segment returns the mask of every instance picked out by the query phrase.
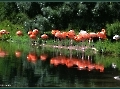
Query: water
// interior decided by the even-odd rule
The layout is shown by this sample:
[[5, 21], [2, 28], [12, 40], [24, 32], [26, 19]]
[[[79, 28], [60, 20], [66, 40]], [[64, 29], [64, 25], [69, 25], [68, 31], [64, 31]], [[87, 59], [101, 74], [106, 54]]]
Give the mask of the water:
[[[103, 59], [103, 60], [98, 58], [99, 60], [95, 57], [95, 54], [91, 55], [78, 51], [66, 50], [50, 48], [38, 47], [24, 47], [20, 45], [16, 44], [3, 43], [5, 44], [0, 44], [0, 87], [120, 87], [120, 81], [113, 78], [116, 76], [120, 75], [120, 71], [118, 67], [114, 68], [111, 67], [112, 61], [111, 63], [106, 61], [105, 62], [105, 63], [101, 61], [108, 60], [110, 59]], [[93, 68], [98, 65], [100, 65], [103, 67], [97, 69]], [[91, 70], [88, 65], [91, 65], [90, 64], [94, 66]], [[101, 59], [103, 55], [99, 55]], [[115, 60], [119, 60], [114, 58], [113, 58]]]

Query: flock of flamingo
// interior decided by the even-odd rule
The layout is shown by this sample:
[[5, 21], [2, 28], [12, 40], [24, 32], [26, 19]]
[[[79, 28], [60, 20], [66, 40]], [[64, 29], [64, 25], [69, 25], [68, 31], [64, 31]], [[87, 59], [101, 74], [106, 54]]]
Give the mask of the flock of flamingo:
[[[55, 45], [54, 46], [50, 46], [50, 47], [54, 47], [68, 49], [73, 49], [85, 51], [84, 50], [88, 48], [91, 48], [87, 46], [83, 47], [77, 46], [78, 48], [72, 46], [73, 41], [79, 42], [83, 42], [87, 40], [88, 40], [88, 41], [90, 45], [91, 40], [93, 43], [93, 39], [96, 38], [103, 39], [107, 39], [106, 32], [105, 28], [104, 30], [103, 28], [100, 32], [94, 33], [96, 32], [89, 32], [82, 30], [77, 34], [76, 34], [74, 30], [70, 29], [72, 30], [67, 31], [53, 30], [52, 29], [51, 33], [54, 37], [55, 38], [59, 39], [58, 40], [58, 42], [57, 41], [53, 41], [58, 43], [56, 44], [60, 45], [59, 46]], [[43, 40], [46, 40], [50, 37], [46, 34], [41, 34], [39, 30], [37, 29], [32, 29], [34, 30], [29, 30], [28, 33], [28, 35], [30, 38], [33, 44], [32, 45], [36, 43], [33, 43], [36, 40], [40, 38]], [[64, 40], [66, 39], [70, 39], [69, 44], [70, 42], [69, 46], [65, 46], [61, 45], [61, 42], [59, 41]], [[3, 29], [3, 30], [0, 31], [0, 35], [9, 34], [11, 33], [7, 31]], [[17, 30], [16, 35], [18, 36], [22, 36], [24, 35], [22, 31], [21, 30]], [[97, 49], [92, 47], [91, 49], [96, 50], [94, 51], [98, 51]], [[49, 45], [44, 45], [47, 46]], [[55, 40], [57, 39], [53, 39]]]
[[[93, 33], [95, 32], [91, 32], [87, 33], [89, 32], [82, 30], [79, 32], [80, 33], [76, 35], [74, 30], [70, 30], [67, 32], [62, 32], [58, 30], [52, 30], [51, 33], [56, 37], [60, 39], [66, 39], [67, 36], [69, 39], [74, 39], [75, 41], [79, 41], [90, 40], [97, 37], [101, 39], [106, 39], [107, 37], [106, 38], [106, 33], [105, 29], [101, 29], [103, 30], [101, 32]], [[31, 39], [36, 39], [38, 34], [39, 34], [39, 30], [38, 29], [34, 29], [29, 31], [28, 30], [28, 34]], [[42, 36], [41, 34], [41, 38], [44, 39], [48, 39], [48, 35], [47, 34], [43, 34]], [[19, 36], [23, 35], [22, 30], [21, 32], [20, 30], [15, 33]]]
[[[94, 33], [96, 32], [89, 32], [82, 30], [77, 34], [76, 34], [74, 30], [70, 29], [72, 30], [67, 31], [53, 30], [51, 32], [52, 36], [53, 34], [54, 36], [55, 37], [62, 40], [62, 39], [66, 39], [67, 38], [71, 39], [71, 42], [73, 40], [77, 42], [88, 40], [89, 40], [89, 42], [95, 38], [103, 39], [107, 39], [106, 32], [106, 31], [107, 30], [103, 29], [99, 32]], [[37, 39], [37, 35], [41, 32], [37, 29], [33, 29], [33, 30], [28, 31], [28, 34], [31, 39]], [[10, 34], [10, 32], [4, 29], [2, 30], [0, 30], [0, 38], [2, 35], [9, 34]], [[43, 40], [47, 39], [50, 37], [46, 34], [42, 34], [41, 37]], [[16, 35], [21, 36], [23, 36], [23, 32], [20, 30], [19, 29], [16, 33]], [[120, 36], [118, 35], [116, 35], [112, 38], [117, 40], [120, 39]], [[38, 38], [40, 38], [39, 35]]]
[[101, 32], [96, 32], [98, 33], [93, 32], [89, 32], [89, 34], [87, 31], [81, 30], [77, 35], [74, 30], [70, 30], [67, 32], [62, 32], [58, 30], [52, 30], [52, 32], [51, 33], [56, 37], [60, 39], [66, 39], [66, 37], [67, 37], [72, 40], [74, 40], [78, 42], [87, 40], [91, 40], [95, 38], [106, 39], [107, 38], [106, 35], [106, 30], [104, 29], [102, 29]]
[[[71, 49], [79, 50], [84, 51], [89, 48], [94, 50], [96, 54], [96, 51], [99, 51], [94, 47], [90, 47], [88, 44], [88, 46], [84, 45], [86, 46], [83, 45], [81, 46], [75, 45], [77, 46], [73, 46], [73, 41], [77, 42], [78, 45], [79, 42], [83, 42], [88, 41], [88, 43], [89, 45], [92, 41], [93, 43], [93, 39], [103, 39], [103, 40], [107, 39], [106, 32], [106, 31], [107, 30], [103, 29], [99, 32], [89, 32], [82, 30], [80, 30], [80, 31], [77, 35], [74, 30], [70, 29], [72, 30], [67, 31], [53, 30], [51, 30], [51, 34], [55, 37], [54, 38], [55, 45], [46, 45], [48, 44], [44, 45], [45, 44], [39, 46], [49, 46], [54, 48], [58, 48]], [[37, 42], [35, 41], [40, 38], [44, 41], [45, 41], [50, 37], [47, 34], [43, 33], [44, 34], [40, 33], [41, 32], [37, 29], [32, 29], [34, 30], [29, 30], [28, 33], [29, 38], [31, 39], [32, 45], [36, 45]], [[2, 29], [4, 30], [0, 30], [0, 38], [2, 35], [9, 34], [11, 33], [9, 32], [7, 32], [9, 31]], [[17, 36], [22, 36], [24, 35], [22, 31], [21, 30], [17, 30], [16, 33]], [[118, 35], [116, 35], [112, 38], [116, 40], [120, 39], [120, 36]], [[65, 39], [69, 39], [69, 44], [67, 47], [66, 44]], [[63, 43], [60, 41], [64, 40], [64, 46]], [[56, 40], [57, 38], [57, 42]]]
[[[72, 46], [72, 44], [73, 40], [77, 42], [81, 42], [82, 40], [82, 42], [88, 40], [90, 45], [91, 40], [92, 42], [94, 38], [105, 39], [107, 39], [106, 32], [106, 30], [104, 29], [102, 29], [101, 32], [96, 32], [98, 33], [93, 32], [89, 32], [82, 30], [78, 33], [80, 34], [76, 34], [74, 30], [64, 31], [56, 30], [52, 30], [51, 33], [54, 37], [55, 38], [59, 39], [58, 40], [58, 42], [62, 40], [69, 39], [70, 39], [70, 43], [69, 47], [67, 47], [67, 49], [71, 47], [70, 46]], [[28, 34], [30, 38], [36, 40], [39, 33], [40, 33], [38, 29], [35, 29], [28, 31]], [[43, 34], [40, 36], [42, 40], [46, 40], [50, 37], [46, 34]], [[64, 47], [61, 45], [61, 42], [57, 44], [61, 46], [54, 46], [52, 47], [56, 47], [59, 48], [57, 47], [65, 48], [66, 48], [64, 45]], [[19, 33], [15, 33], [18, 35], [19, 35]], [[78, 49], [80, 49], [79, 47]], [[72, 50], [72, 47], [71, 48]]]

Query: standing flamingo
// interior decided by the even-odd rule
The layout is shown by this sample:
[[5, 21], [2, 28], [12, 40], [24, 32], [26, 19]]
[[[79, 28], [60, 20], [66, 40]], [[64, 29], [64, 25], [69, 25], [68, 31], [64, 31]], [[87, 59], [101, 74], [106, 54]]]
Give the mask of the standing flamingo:
[[[23, 32], [20, 30], [19, 29], [16, 33], [16, 35], [20, 37], [23, 36]], [[18, 42], [21, 42], [19, 39]], [[19, 48], [19, 43], [18, 46]]]
[[40, 38], [37, 37], [39, 33], [39, 30], [38, 29], [35, 29], [28, 31], [28, 34], [31, 40], [32, 44], [33, 46], [33, 44], [37, 45], [37, 40]]
[[[11, 33], [7, 31], [8, 30], [3, 29], [1, 30], [0, 31], [0, 37], [2, 40], [6, 40], [10, 38], [9, 34]], [[2, 39], [2, 37], [3, 37], [3, 38]]]
[[74, 37], [75, 35], [75, 31], [71, 29], [71, 31], [70, 29], [67, 33], [67, 37], [70, 39], [70, 43], [69, 46], [72, 46]]
[[[62, 44], [62, 45], [64, 45], [66, 46], [66, 43], [66, 42], [64, 42], [66, 38], [67, 36], [67, 32], [61, 32], [61, 37], [62, 35], [61, 40], [63, 40]], [[64, 43], [65, 43], [65, 44], [63, 44]]]
[[29, 37], [32, 33], [32, 30], [31, 30], [29, 31], [28, 32]]
[[52, 30], [51, 33], [54, 37], [54, 42], [56, 42], [56, 40], [55, 36], [56, 32], [60, 31], [58, 30]]
[[106, 30], [104, 29], [102, 29], [101, 32], [98, 32], [97, 35], [99, 38], [100, 39], [106, 39], [107, 38], [106, 34]]
[[48, 39], [48, 35], [44, 34], [42, 35], [41, 36], [43, 44], [44, 45], [43, 39], [44, 41], [45, 39], [45, 44], [47, 39]]
[[37, 29], [33, 29], [33, 33], [36, 35], [40, 34], [39, 33], [39, 30]]
[[23, 32], [20, 30], [19, 29], [16, 33], [17, 36], [23, 36]]
[[92, 43], [93, 41], [94, 40], [92, 39], [97, 38], [97, 34], [94, 32], [89, 32], [90, 39], [89, 40], [89, 45], [91, 41]]
[[62, 37], [62, 35], [60, 31], [59, 31], [55, 33], [55, 36], [58, 40], [58, 46], [62, 46], [61, 45], [60, 41]]

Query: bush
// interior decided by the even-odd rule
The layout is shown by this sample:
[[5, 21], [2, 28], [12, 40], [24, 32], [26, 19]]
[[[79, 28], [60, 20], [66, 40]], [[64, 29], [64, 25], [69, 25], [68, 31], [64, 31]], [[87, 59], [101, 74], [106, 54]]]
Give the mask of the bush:
[[117, 21], [112, 24], [108, 24], [106, 25], [107, 29], [107, 35], [110, 36], [114, 36], [116, 34], [120, 35], [120, 22], [118, 21]]
[[4, 29], [8, 31], [9, 33], [10, 31], [10, 35], [8, 36], [9, 35], [2, 36], [2, 40], [3, 39], [7, 37], [11, 38], [9, 37], [11, 36], [15, 36], [17, 34], [15, 34], [17, 30], [22, 30], [24, 33], [24, 27], [23, 29], [22, 25], [16, 25], [12, 24], [9, 20], [5, 20], [1, 22], [0, 26], [0, 30]]
[[14, 23], [12, 24], [18, 24], [23, 25], [24, 23], [28, 18], [28, 16], [24, 13], [18, 13], [15, 18], [14, 18], [12, 22]]

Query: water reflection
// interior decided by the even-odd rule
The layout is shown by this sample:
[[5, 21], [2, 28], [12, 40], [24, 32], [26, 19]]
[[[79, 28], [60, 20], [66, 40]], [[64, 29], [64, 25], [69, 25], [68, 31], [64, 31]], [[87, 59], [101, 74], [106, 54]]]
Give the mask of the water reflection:
[[4, 50], [0, 48], [0, 57], [4, 57], [8, 55], [7, 51]]
[[[105, 56], [103, 60], [98, 57], [98, 62], [95, 56], [96, 55], [89, 55], [85, 53], [81, 53], [80, 51], [67, 50], [44, 48], [39, 48], [39, 49], [32, 47], [27, 50], [19, 47], [14, 48], [12, 45], [8, 45], [4, 47], [1, 46], [1, 47], [0, 51], [2, 55], [2, 51], [4, 55], [0, 56], [0, 86], [3, 87], [120, 87], [119, 83], [114, 79], [114, 76], [119, 75], [119, 70], [115, 70], [114, 68], [109, 68], [109, 64], [107, 67], [103, 62], [100, 61], [106, 60], [108, 59], [105, 59]], [[112, 63], [111, 61], [110, 65]], [[7, 47], [9, 48], [4, 48]]]
[[37, 59], [37, 55], [33, 52], [30, 52], [27, 56], [27, 60], [32, 62], [35, 63], [36, 63]]
[[104, 72], [104, 65], [100, 64], [96, 64], [91, 62], [89, 58], [89, 57], [88, 55], [88, 59], [80, 58], [70, 58], [63, 56], [59, 56], [51, 58], [50, 63], [56, 65], [54, 66], [61, 65], [59, 64], [66, 65], [69, 69], [71, 67], [75, 67], [75, 65], [77, 69], [80, 70], [86, 70], [90, 71], [95, 70], [99, 70], [100, 72]]
[[48, 54], [44, 54], [46, 53], [42, 54], [41, 53], [40, 58], [43, 62], [44, 61], [48, 58]]
[[22, 53], [22, 51], [18, 50], [15, 51], [15, 55], [17, 58], [21, 57]]

